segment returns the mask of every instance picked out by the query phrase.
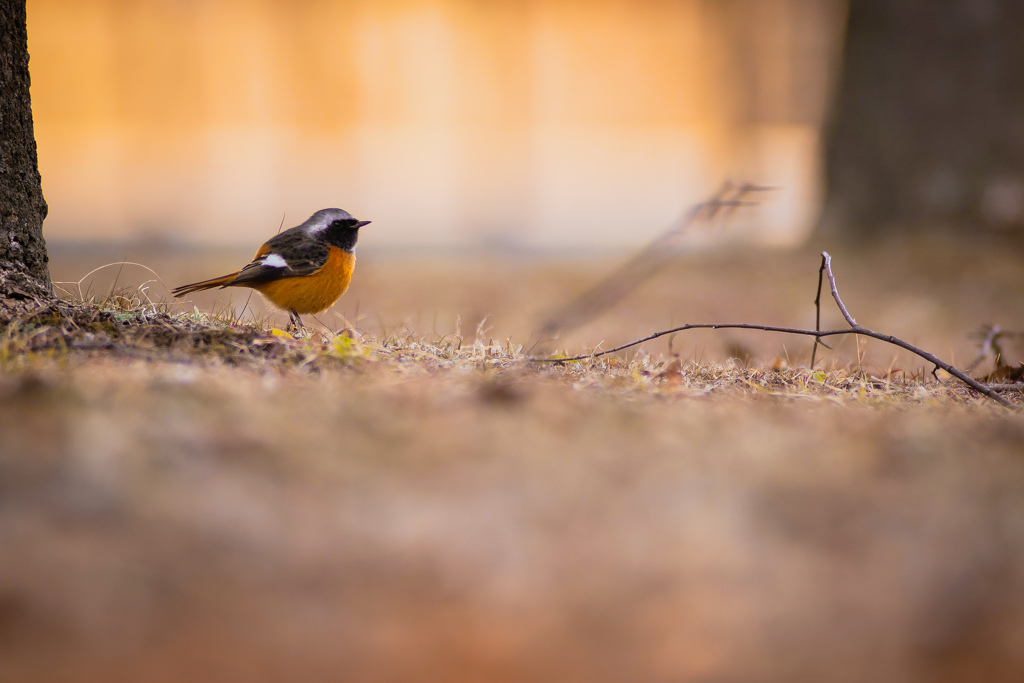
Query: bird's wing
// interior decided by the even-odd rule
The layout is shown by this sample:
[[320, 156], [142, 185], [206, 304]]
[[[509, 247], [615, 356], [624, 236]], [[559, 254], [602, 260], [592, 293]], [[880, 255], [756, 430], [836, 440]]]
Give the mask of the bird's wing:
[[232, 281], [231, 285], [265, 282], [285, 278], [311, 275], [321, 268], [327, 261], [329, 254], [329, 246], [300, 233], [293, 233], [286, 231], [268, 241], [258, 250], [255, 258], [239, 272], [238, 276]]

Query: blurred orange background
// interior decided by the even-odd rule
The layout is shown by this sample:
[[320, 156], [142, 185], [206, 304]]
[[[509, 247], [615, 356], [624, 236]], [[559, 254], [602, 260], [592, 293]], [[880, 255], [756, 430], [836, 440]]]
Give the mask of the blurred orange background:
[[222, 0], [28, 0], [28, 17], [34, 113], [44, 191], [51, 210], [44, 229], [48, 240], [253, 245], [278, 228], [297, 224], [318, 208], [337, 205], [374, 222], [373, 245], [392, 247], [597, 247], [644, 242], [728, 178], [780, 187], [754, 220], [726, 236], [774, 244], [798, 244], [813, 226], [820, 200], [820, 136], [841, 43], [845, 6], [841, 0], [528, 0], [489, 2], [477, 0]]

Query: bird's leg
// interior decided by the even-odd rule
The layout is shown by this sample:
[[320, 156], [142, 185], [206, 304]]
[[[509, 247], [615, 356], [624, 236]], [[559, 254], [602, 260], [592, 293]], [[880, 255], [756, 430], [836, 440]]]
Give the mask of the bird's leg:
[[306, 329], [301, 320], [300, 316], [293, 310], [289, 310], [290, 321], [289, 328], [295, 332], [300, 332], [304, 334], [306, 333]]

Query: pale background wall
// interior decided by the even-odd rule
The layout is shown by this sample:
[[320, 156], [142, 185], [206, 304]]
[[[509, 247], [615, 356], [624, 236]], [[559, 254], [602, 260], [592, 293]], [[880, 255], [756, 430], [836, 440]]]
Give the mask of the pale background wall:
[[374, 222], [374, 244], [393, 246], [603, 246], [644, 241], [727, 178], [771, 184], [781, 188], [745, 230], [756, 242], [799, 243], [816, 217], [820, 196], [820, 132], [840, 44], [845, 5], [839, 0], [253, 0], [28, 0], [33, 101], [44, 191], [51, 210], [44, 229], [48, 240], [163, 240], [225, 244], [251, 243], [276, 230], [283, 214], [287, 228], [323, 206], [339, 206]]

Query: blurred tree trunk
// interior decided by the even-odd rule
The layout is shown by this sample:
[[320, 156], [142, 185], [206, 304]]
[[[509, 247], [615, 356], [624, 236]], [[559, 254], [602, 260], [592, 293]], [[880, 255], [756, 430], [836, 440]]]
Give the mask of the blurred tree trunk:
[[1024, 3], [1020, 0], [850, 0], [846, 43], [841, 76], [826, 142], [827, 193], [822, 230], [854, 239], [867, 239], [889, 233], [943, 228], [969, 234], [987, 228], [1012, 229], [1019, 235], [1024, 224]]
[[48, 295], [51, 289], [46, 248], [42, 233], [42, 224], [48, 209], [42, 194], [30, 100], [25, 0], [0, 0], [0, 307], [6, 298]]

